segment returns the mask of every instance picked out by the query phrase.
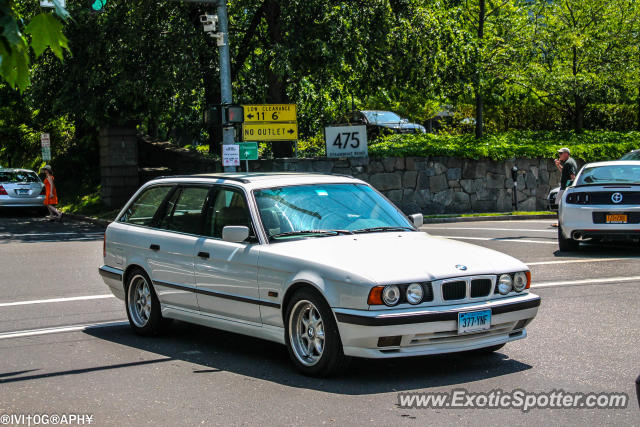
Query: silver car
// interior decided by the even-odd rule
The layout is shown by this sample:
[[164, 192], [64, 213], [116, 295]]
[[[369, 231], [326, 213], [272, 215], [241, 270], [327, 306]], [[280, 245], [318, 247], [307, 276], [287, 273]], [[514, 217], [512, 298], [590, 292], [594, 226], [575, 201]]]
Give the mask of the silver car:
[[45, 187], [38, 175], [34, 171], [25, 169], [20, 169], [0, 168], [0, 208], [9, 207], [42, 207], [45, 197]]
[[99, 272], [113, 293], [123, 300], [132, 328], [141, 335], [156, 335], [167, 319], [176, 319], [270, 340], [286, 345], [296, 367], [307, 375], [324, 376], [342, 368], [348, 357], [377, 358], [403, 357], [474, 350], [484, 352], [495, 351], [507, 343], [526, 337], [526, 327], [536, 315], [541, 298], [529, 292], [531, 277], [528, 267], [510, 256], [470, 244], [432, 237], [418, 230], [423, 221], [422, 213], [407, 217], [375, 189], [363, 181], [342, 175], [284, 174], [224, 174], [156, 179], [143, 186], [105, 231], [104, 263]]

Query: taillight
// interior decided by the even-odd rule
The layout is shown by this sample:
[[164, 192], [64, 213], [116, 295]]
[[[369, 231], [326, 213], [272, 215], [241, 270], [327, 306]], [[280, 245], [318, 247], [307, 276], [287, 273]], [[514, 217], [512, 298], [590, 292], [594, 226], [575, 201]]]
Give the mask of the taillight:
[[0, 185], [0, 195], [8, 195], [6, 191], [2, 185]]
[[46, 195], [46, 187], [43, 185], [41, 190], [40, 195]]
[[103, 236], [103, 258], [107, 257], [106, 256], [106, 231]]

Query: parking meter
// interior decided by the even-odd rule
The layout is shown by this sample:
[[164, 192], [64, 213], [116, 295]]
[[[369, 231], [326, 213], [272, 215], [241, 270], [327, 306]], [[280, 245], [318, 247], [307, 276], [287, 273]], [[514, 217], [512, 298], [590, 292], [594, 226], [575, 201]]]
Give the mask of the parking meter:
[[513, 198], [512, 196], [513, 201], [513, 205], [514, 211], [518, 211], [518, 206], [517, 185], [517, 178], [518, 168], [517, 166], [513, 166], [511, 170], [511, 174], [513, 183], [513, 191], [512, 189]]

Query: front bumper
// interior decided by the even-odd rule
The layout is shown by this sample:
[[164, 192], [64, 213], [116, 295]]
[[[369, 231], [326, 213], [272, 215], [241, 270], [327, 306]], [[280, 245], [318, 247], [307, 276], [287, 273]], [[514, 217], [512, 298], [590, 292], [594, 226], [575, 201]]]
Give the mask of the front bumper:
[[99, 273], [102, 277], [104, 282], [109, 288], [113, 295], [120, 299], [124, 301], [125, 297], [123, 281], [123, 270], [104, 265], [99, 268]]
[[[386, 358], [458, 352], [497, 345], [527, 337], [525, 327], [536, 315], [541, 299], [535, 294], [524, 295], [476, 303], [393, 311], [372, 311], [341, 309], [334, 309], [345, 355], [368, 358]], [[482, 310], [491, 309], [491, 329], [474, 333], [458, 335], [458, 313]], [[378, 343], [379, 337], [393, 337], [401, 336], [400, 345], [379, 347]]]

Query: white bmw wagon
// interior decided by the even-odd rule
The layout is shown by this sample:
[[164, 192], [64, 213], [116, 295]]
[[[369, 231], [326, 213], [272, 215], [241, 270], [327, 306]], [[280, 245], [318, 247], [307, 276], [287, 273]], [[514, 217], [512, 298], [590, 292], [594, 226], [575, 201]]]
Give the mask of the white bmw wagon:
[[536, 316], [541, 298], [529, 292], [531, 278], [528, 266], [509, 256], [473, 245], [429, 236], [418, 230], [423, 221], [421, 213], [407, 217], [385, 197], [363, 181], [345, 176], [309, 174], [245, 174], [241, 173], [159, 178], [141, 187], [105, 232], [104, 265], [98, 270], [113, 293], [124, 301], [131, 327], [141, 335], [156, 335], [171, 318], [265, 339], [286, 345], [295, 366], [307, 375], [326, 376], [343, 368], [350, 357], [386, 358], [466, 351], [495, 351], [508, 342], [526, 337], [526, 326]]

